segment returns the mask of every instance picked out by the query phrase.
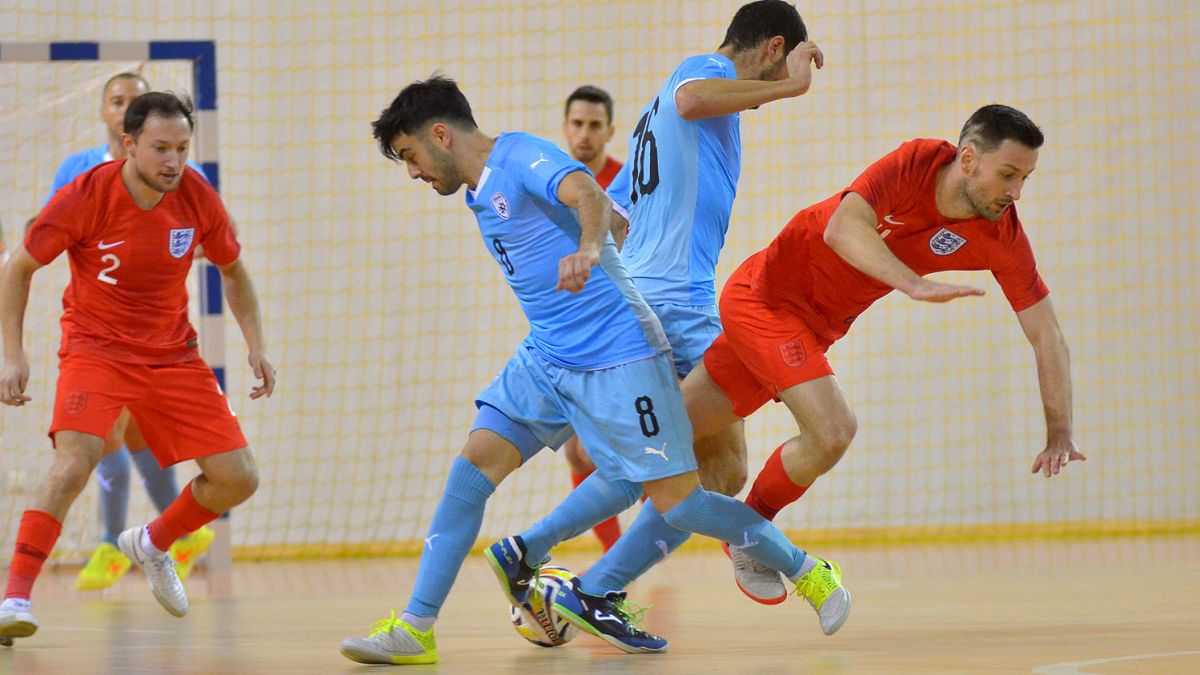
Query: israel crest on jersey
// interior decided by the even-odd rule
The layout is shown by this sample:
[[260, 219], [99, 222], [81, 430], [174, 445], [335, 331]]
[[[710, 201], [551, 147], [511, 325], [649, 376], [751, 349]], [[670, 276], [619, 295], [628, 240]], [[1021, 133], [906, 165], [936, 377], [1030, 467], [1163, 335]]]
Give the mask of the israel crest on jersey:
[[173, 257], [178, 259], [183, 257], [190, 249], [194, 238], [194, 228], [176, 228], [170, 230], [169, 239], [169, 251]]
[[933, 253], [940, 256], [950, 255], [958, 250], [967, 243], [966, 239], [950, 231], [945, 228], [941, 228], [929, 241], [929, 245]]
[[505, 196], [502, 192], [495, 192], [491, 198], [491, 203], [496, 213], [503, 219], [509, 219], [510, 215], [510, 209], [509, 204]]

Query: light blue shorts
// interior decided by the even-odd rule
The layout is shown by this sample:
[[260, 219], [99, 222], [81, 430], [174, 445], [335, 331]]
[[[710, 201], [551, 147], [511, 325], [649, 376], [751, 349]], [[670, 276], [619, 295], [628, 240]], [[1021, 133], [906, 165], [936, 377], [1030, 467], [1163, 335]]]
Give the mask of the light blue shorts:
[[606, 369], [587, 371], [568, 370], [549, 361], [523, 343], [502, 371], [476, 399], [480, 411], [473, 428], [489, 428], [515, 444], [525, 460], [541, 449], [532, 447], [534, 437], [542, 445], [556, 449], [573, 434], [577, 434], [601, 475], [608, 480], [627, 480], [640, 483], [697, 470], [692, 444], [692, 430], [669, 356], [665, 353]]
[[669, 304], [650, 305], [652, 310], [658, 317], [672, 349], [675, 371], [681, 379], [701, 362], [704, 353], [722, 331], [722, 326], [717, 307], [713, 305], [692, 306]]

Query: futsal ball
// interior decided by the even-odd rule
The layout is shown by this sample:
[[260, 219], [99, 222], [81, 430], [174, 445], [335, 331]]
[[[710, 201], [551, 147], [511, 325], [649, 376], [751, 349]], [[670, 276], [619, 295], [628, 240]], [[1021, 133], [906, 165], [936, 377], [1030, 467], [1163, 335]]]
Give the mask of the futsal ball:
[[554, 595], [563, 587], [569, 585], [574, 574], [565, 568], [553, 566], [546, 566], [541, 569], [530, 590], [526, 601], [519, 606], [510, 606], [510, 618], [518, 634], [533, 644], [548, 648], [562, 645], [572, 640], [578, 633], [577, 629], [554, 612], [553, 605]]

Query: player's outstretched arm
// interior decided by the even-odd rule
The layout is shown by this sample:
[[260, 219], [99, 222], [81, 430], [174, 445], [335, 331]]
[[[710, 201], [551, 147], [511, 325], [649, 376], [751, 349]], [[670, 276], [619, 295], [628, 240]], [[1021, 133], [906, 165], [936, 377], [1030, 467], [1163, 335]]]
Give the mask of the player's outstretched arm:
[[591, 269], [599, 260], [600, 252], [611, 230], [611, 220], [614, 215], [610, 199], [590, 175], [583, 171], [575, 171], [563, 178], [559, 185], [557, 195], [560, 202], [576, 210], [581, 230], [578, 251], [561, 259], [559, 266], [559, 279], [556, 290], [566, 290], [572, 293], [582, 291], [589, 277]]
[[800, 43], [787, 57], [788, 77], [775, 81], [713, 78], [696, 80], [685, 84], [675, 91], [676, 108], [683, 119], [693, 121], [745, 111], [775, 100], [799, 96], [807, 92], [811, 85], [813, 64], [819, 69], [823, 66], [823, 54], [814, 42]]
[[24, 393], [29, 377], [29, 366], [23, 347], [23, 322], [30, 292], [32, 275], [42, 266], [25, 249], [23, 245], [18, 245], [10, 259], [0, 269], [0, 333], [3, 339], [4, 364], [0, 376], [0, 402], [9, 405], [20, 406], [32, 399]]
[[1087, 460], [1086, 456], [1079, 452], [1073, 438], [1072, 389], [1068, 347], [1060, 328], [1050, 298], [1046, 297], [1016, 315], [1034, 351], [1047, 428], [1047, 446], [1033, 462], [1032, 473], [1040, 472], [1047, 477], [1058, 474], [1069, 462]]
[[830, 218], [823, 236], [824, 242], [848, 263], [860, 271], [903, 292], [913, 299], [930, 302], [945, 302], [959, 297], [984, 295], [984, 290], [968, 286], [944, 283], [926, 279], [918, 275], [893, 254], [876, 231], [876, 214], [865, 198], [858, 193], [848, 192]]
[[251, 399], [272, 395], [276, 381], [275, 370], [265, 354], [265, 344], [258, 300], [250, 277], [242, 261], [238, 259], [226, 265], [219, 267], [230, 308], [241, 329], [248, 348], [248, 362], [255, 376], [262, 383], [252, 388]]

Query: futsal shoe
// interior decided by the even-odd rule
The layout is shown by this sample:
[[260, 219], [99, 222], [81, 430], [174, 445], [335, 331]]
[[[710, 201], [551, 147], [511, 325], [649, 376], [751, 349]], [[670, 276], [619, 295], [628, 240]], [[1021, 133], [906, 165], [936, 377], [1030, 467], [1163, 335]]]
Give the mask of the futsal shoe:
[[181, 617], [187, 613], [189, 605], [186, 591], [176, 571], [175, 563], [167, 553], [153, 554], [145, 552], [141, 543], [146, 529], [144, 525], [126, 530], [118, 536], [118, 547], [129, 559], [142, 568], [154, 595], [162, 607], [174, 616]]
[[131, 565], [131, 560], [116, 547], [104, 541], [97, 547], [88, 562], [76, 578], [75, 587], [80, 590], [100, 590], [111, 586], [122, 576], [127, 572]]
[[0, 603], [0, 646], [12, 646], [14, 638], [22, 638], [31, 636], [38, 630], [38, 624], [31, 611], [31, 604], [27, 599], [9, 598]]
[[588, 594], [579, 590], [579, 580], [576, 576], [569, 584], [562, 586], [554, 596], [553, 606], [556, 613], [577, 628], [601, 639], [624, 652], [632, 654], [666, 652], [668, 645], [667, 640], [642, 630], [637, 624], [643, 610], [632, 611], [624, 592], [611, 592], [602, 597]]
[[817, 565], [796, 580], [796, 593], [805, 598], [816, 611], [824, 634], [832, 635], [844, 624], [850, 613], [851, 607], [851, 597], [849, 591], [842, 585], [841, 570], [837, 563], [825, 560], [809, 554], [809, 556]]
[[767, 605], [779, 604], [786, 600], [788, 593], [782, 574], [758, 562], [739, 548], [732, 548], [724, 541], [722, 546], [726, 554], [731, 560], [737, 585], [746, 596], [759, 603]]
[[485, 550], [485, 556], [491, 568], [512, 605], [519, 606], [526, 601], [531, 583], [537, 577], [540, 567], [550, 561], [549, 555], [535, 566], [530, 566], [526, 561], [526, 548], [521, 536], [513, 536], [494, 543]]
[[345, 638], [341, 643], [340, 651], [347, 659], [364, 664], [391, 664], [395, 665], [432, 664], [438, 661], [437, 649], [432, 626], [427, 631], [421, 631], [396, 617], [393, 609], [390, 618], [378, 621], [367, 638]]
[[194, 532], [179, 539], [170, 547], [169, 554], [176, 564], [178, 577], [181, 581], [185, 581], [189, 576], [196, 562], [207, 550], [215, 538], [215, 532], [207, 526], [203, 526]]

